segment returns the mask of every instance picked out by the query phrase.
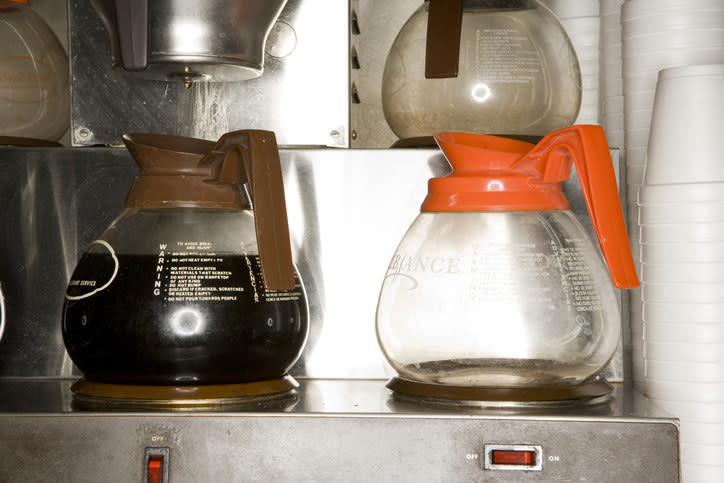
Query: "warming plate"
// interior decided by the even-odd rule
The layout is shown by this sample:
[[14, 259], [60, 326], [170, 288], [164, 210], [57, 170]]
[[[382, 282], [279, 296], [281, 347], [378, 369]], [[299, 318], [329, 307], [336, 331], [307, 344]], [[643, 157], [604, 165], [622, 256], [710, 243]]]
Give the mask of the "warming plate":
[[634, 481], [679, 482], [678, 421], [652, 412], [646, 399], [626, 387], [615, 385], [613, 399], [599, 406], [553, 410], [516, 410], [428, 406], [396, 399], [383, 380], [330, 380], [302, 379], [294, 397], [213, 412], [157, 411], [84, 410], [74, 406], [70, 389], [74, 379], [0, 379], [0, 481], [142, 481], [153, 471], [158, 471], [162, 481], [545, 481]]

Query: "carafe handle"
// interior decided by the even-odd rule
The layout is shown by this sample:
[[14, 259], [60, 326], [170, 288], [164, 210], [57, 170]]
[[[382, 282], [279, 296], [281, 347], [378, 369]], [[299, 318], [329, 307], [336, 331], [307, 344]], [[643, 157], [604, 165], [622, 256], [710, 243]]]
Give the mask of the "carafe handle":
[[636, 288], [639, 283], [623, 216], [613, 165], [603, 129], [599, 126], [591, 125], [577, 125], [550, 133], [516, 164], [523, 164], [543, 158], [545, 162], [542, 180], [532, 182], [545, 183], [557, 183], [567, 180], [570, 174], [571, 158], [575, 166], [592, 223], [614, 284], [617, 288]]
[[224, 134], [217, 142], [212, 149], [201, 161], [202, 165], [207, 164], [216, 166], [216, 182], [227, 184], [246, 184], [251, 198], [256, 230], [256, 235], [265, 287], [274, 290], [292, 290], [295, 286], [295, 282], [287, 215], [278, 147], [274, 133], [270, 131], [254, 130], [242, 130]]
[[463, 0], [429, 0], [425, 61], [425, 77], [429, 79], [436, 78], [454, 78], [458, 76], [459, 66], [459, 55], [463, 8]]

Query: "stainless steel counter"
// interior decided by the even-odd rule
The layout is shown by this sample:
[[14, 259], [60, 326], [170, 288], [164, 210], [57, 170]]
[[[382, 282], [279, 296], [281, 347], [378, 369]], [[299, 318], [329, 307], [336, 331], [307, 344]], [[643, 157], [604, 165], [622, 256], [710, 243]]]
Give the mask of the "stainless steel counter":
[[[69, 387], [73, 380], [2, 379], [0, 389], [0, 481], [142, 481], [145, 456], [154, 451], [165, 450], [169, 481], [590, 481], [678, 482], [678, 425], [674, 419], [652, 413], [645, 398], [618, 384], [611, 402], [587, 408], [521, 411], [432, 406], [397, 400], [384, 385], [385, 380], [325, 380], [303, 379], [295, 397], [239, 410], [192, 412], [87, 411], [74, 409]], [[490, 447], [537, 448], [540, 469], [484, 469]]]

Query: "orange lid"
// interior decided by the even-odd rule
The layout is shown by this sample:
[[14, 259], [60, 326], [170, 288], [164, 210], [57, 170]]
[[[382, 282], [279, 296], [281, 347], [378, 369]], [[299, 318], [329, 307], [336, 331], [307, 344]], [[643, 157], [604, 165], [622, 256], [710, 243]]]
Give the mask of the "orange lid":
[[570, 167], [560, 180], [543, 183], [546, 161], [540, 157], [533, 159], [526, 155], [534, 150], [535, 145], [528, 143], [499, 137], [464, 133], [436, 133], [435, 139], [453, 168], [453, 172], [446, 177], [430, 179], [428, 186], [428, 195], [422, 206], [422, 211], [502, 211], [521, 210], [566, 209], [569, 205], [558, 183], [569, 176]]
[[18, 3], [20, 3], [28, 5], [30, 4], [30, 0], [9, 0]]
[[594, 229], [607, 262], [615, 285], [620, 288], [633, 288], [639, 285], [627, 235], [611, 158], [603, 130], [600, 126], [577, 125], [550, 133], [536, 145], [500, 137], [463, 133], [436, 133], [435, 139], [453, 168], [452, 173], [445, 177], [429, 179], [428, 194], [421, 207], [422, 212], [510, 211], [527, 210], [562, 210], [570, 207], [560, 184], [570, 177], [572, 162], [575, 166]]

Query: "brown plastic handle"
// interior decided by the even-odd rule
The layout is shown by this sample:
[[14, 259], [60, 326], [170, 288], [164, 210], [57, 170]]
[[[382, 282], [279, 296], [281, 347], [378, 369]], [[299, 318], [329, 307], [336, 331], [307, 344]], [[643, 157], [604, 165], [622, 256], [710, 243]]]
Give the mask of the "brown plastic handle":
[[272, 290], [292, 290], [295, 286], [294, 270], [292, 259], [287, 215], [279, 154], [275, 135], [272, 131], [252, 130], [242, 130], [224, 134], [217, 142], [211, 151], [202, 159], [201, 164], [212, 164], [217, 166], [216, 181], [225, 184], [247, 184], [252, 204], [256, 229], [256, 235], [265, 287]]
[[122, 63], [125, 70], [132, 71], [144, 70], [148, 67], [149, 37], [149, 0], [115, 0], [116, 19], [118, 28]]
[[459, 55], [463, 7], [463, 0], [429, 0], [425, 63], [425, 77], [430, 79], [435, 78], [453, 78], [458, 76], [459, 64]]
[[612, 162], [603, 129], [599, 126], [591, 125], [577, 125], [550, 133], [538, 145], [519, 161], [520, 165], [532, 161], [545, 160], [542, 183], [559, 183], [569, 178], [571, 159], [573, 160], [592, 223], [614, 284], [617, 288], [634, 288], [640, 286], [627, 234]]

